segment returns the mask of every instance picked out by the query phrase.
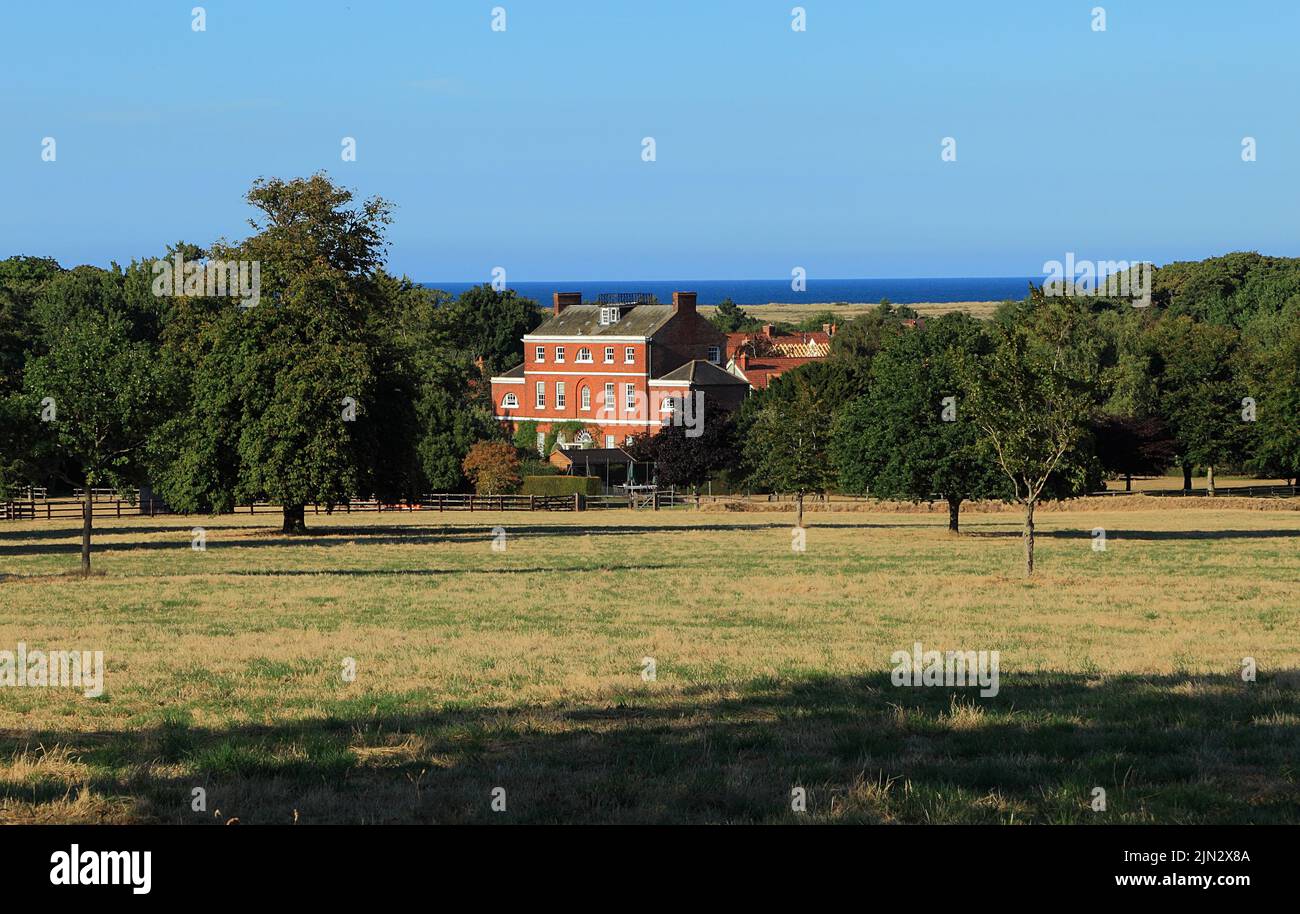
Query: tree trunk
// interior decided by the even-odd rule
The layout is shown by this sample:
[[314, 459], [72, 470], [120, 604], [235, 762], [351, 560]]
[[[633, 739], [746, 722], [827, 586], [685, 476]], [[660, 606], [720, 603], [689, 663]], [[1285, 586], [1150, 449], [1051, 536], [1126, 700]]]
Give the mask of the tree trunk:
[[803, 502], [804, 496], [802, 492], [796, 493], [796, 517], [795, 528], [803, 528]]
[[1190, 463], [1185, 463], [1182, 465], [1183, 473], [1183, 488], [1185, 492], [1190, 492], [1192, 489], [1192, 467]]
[[1026, 576], [1032, 576], [1034, 568], [1034, 542], [1035, 538], [1034, 515], [1035, 505], [1033, 501], [1025, 503], [1025, 514], [1023, 536], [1025, 555]]
[[962, 499], [958, 498], [948, 498], [949, 517], [948, 528], [950, 532], [956, 533], [959, 532], [959, 510]]
[[1132, 492], [1132, 474], [1126, 474], [1125, 480], [1126, 484], [1125, 492]]
[[286, 534], [305, 533], [305, 505], [286, 505], [282, 507], [283, 519], [282, 532]]
[[81, 569], [83, 574], [88, 574], [91, 567], [91, 547], [93, 508], [93, 497], [91, 485], [91, 481], [87, 478], [83, 495], [83, 519], [81, 553]]
[[1216, 495], [1214, 476], [1214, 469], [1213, 465], [1207, 466], [1207, 495], [1212, 496]]

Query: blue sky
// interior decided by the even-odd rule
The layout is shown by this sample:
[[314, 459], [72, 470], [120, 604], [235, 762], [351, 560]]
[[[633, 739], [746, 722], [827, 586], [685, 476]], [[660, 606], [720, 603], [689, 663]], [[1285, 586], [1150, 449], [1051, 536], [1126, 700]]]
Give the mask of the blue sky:
[[[6, 3], [0, 79], [0, 254], [51, 254], [67, 265], [153, 255], [170, 241], [241, 237], [249, 212], [241, 197], [256, 176], [301, 176], [322, 168], [362, 195], [380, 194], [397, 204], [389, 266], [422, 281], [485, 280], [501, 265], [511, 280], [777, 278], [802, 265], [811, 277], [1029, 275], [1071, 250], [1080, 258], [1170, 261], [1245, 249], [1296, 256], [1300, 188], [1299, 5], [1292, 2], [1180, 0], [805, 1], [807, 32], [791, 31], [792, 0], [698, 0], [694, 2], [208, 0], [206, 32], [191, 31], [192, 1]], [[1259, 161], [1241, 162], [1241, 141], [1255, 136]], [[957, 162], [940, 161], [943, 137], [957, 139]], [[357, 140], [357, 162], [339, 160], [344, 136]], [[1092, 31], [1090, 10], [1106, 7], [1107, 32]], [[490, 30], [492, 7], [506, 8], [506, 32]], [[41, 162], [41, 141], [56, 139], [57, 161]], [[657, 162], [640, 159], [645, 136], [656, 138]]]

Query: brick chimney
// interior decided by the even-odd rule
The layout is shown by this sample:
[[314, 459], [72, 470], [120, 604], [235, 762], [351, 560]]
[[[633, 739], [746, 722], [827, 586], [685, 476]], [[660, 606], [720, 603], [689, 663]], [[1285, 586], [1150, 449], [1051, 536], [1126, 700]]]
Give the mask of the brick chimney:
[[673, 294], [673, 308], [674, 314], [682, 313], [686, 312], [695, 313], [697, 301], [697, 292], [675, 291]]
[[582, 300], [582, 296], [581, 292], [559, 292], [557, 291], [553, 293], [553, 301], [554, 313], [557, 317], [566, 307], [573, 305], [580, 305]]
[[742, 350], [739, 355], [738, 360], [738, 364], [742, 372], [747, 368], [749, 356], [747, 352]]
[[762, 330], [763, 335], [770, 338], [773, 336], [773, 325], [767, 324], [768, 325], [763, 325]]

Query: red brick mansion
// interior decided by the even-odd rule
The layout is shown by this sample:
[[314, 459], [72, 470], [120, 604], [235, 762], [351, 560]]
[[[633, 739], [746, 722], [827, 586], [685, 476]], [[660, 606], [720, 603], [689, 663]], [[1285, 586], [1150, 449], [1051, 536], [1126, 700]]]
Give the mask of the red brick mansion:
[[584, 429], [572, 436], [576, 443], [608, 448], [625, 444], [632, 436], [667, 425], [689, 396], [697, 403], [701, 394], [706, 409], [735, 409], [750, 389], [748, 383], [723, 369], [727, 354], [728, 338], [697, 312], [695, 292], [674, 292], [672, 305], [657, 304], [640, 294], [603, 295], [593, 304], [582, 304], [580, 293], [556, 293], [553, 315], [523, 339], [525, 362], [490, 381], [497, 419], [510, 425], [529, 420], [537, 422], [539, 443], [557, 423], [580, 422]]

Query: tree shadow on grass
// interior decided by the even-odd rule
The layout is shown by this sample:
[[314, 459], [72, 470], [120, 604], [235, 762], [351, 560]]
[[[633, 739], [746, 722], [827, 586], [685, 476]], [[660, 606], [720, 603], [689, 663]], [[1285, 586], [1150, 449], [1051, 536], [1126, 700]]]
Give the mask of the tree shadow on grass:
[[[209, 529], [208, 548], [259, 548], [328, 547], [355, 545], [436, 545], [442, 543], [488, 541], [495, 526], [503, 526], [509, 538], [534, 537], [551, 538], [637, 536], [648, 533], [734, 532], [740, 533], [791, 529], [788, 523], [709, 524], [685, 525], [501, 525], [496, 517], [479, 527], [462, 524], [440, 526], [418, 526], [410, 525], [315, 528], [305, 534], [252, 537], [240, 535], [241, 527], [214, 527]], [[137, 551], [191, 550], [191, 537], [187, 527], [164, 528], [115, 528], [98, 531], [101, 537], [163, 532], [175, 534], [175, 540], [109, 541], [97, 540], [93, 549], [97, 553]], [[11, 537], [0, 530], [0, 555], [78, 554], [80, 542], [9, 542], [10, 539], [34, 540], [28, 531]], [[828, 524], [826, 529], [879, 529], [917, 526], [912, 524]]]
[[[327, 717], [230, 728], [192, 726], [184, 710], [169, 710], [158, 724], [121, 732], [2, 732], [0, 749], [10, 754], [58, 746], [85, 768], [81, 776], [32, 773], [0, 778], [0, 794], [10, 819], [87, 792], [129, 804], [131, 818], [170, 822], [214, 822], [214, 811], [249, 822], [412, 822], [1048, 822], [1300, 822], [1300, 674], [1289, 672], [1251, 684], [1229, 676], [1106, 677], [1055, 673], [1004, 675], [998, 696], [980, 699], [977, 689], [895, 687], [887, 674], [752, 680], [729, 689], [649, 683], [630, 686], [620, 700], [497, 708], [452, 705], [433, 710], [416, 697], [367, 693], [326, 706]], [[807, 813], [791, 810], [792, 788], [807, 790]], [[207, 810], [192, 810], [194, 787], [206, 790]], [[1096, 787], [1105, 789], [1106, 811], [1093, 811]], [[505, 812], [491, 807], [495, 789], [504, 789]]]

